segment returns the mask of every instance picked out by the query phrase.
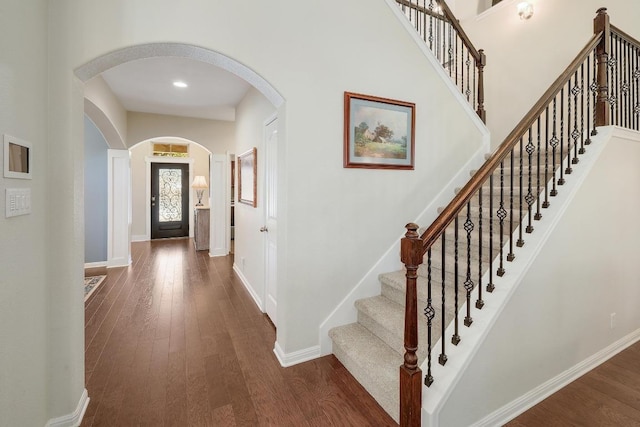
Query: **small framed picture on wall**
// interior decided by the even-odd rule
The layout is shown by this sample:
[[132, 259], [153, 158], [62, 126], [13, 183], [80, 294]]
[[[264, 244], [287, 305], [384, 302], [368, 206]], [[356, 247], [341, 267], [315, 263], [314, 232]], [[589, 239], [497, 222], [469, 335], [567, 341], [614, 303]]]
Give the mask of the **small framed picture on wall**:
[[257, 207], [257, 150], [255, 147], [237, 156], [238, 184], [239, 203], [246, 204]]

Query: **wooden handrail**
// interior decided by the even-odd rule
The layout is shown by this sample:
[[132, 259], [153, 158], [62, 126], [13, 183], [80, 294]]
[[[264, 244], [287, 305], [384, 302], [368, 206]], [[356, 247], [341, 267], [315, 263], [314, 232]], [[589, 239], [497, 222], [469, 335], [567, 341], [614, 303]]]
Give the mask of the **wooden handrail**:
[[440, 6], [442, 10], [442, 15], [435, 12], [428, 8], [415, 4], [408, 0], [396, 0], [396, 3], [426, 14], [433, 17], [450, 23], [454, 28], [474, 59], [478, 62], [482, 60], [481, 54], [473, 45], [468, 36], [464, 31], [445, 1], [441, 0], [435, 0]]
[[423, 255], [435, 243], [445, 229], [455, 218], [471, 198], [510, 152], [525, 132], [535, 121], [559, 92], [569, 78], [603, 38], [603, 31], [593, 37], [571, 63], [542, 96], [530, 111], [524, 117], [493, 154], [475, 174], [420, 237], [423, 245]]
[[468, 36], [444, 0], [436, 0], [440, 5], [442, 9], [444, 14], [445, 14], [463, 42], [469, 50], [471, 54], [477, 62], [482, 60], [481, 55], [477, 49], [476, 49]]
[[610, 27], [611, 31], [615, 33], [625, 39], [632, 44], [637, 45], [635, 46], [640, 46], [640, 41], [639, 41], [632, 36], [618, 28], [613, 25], [610, 25]]
[[411, 2], [412, 1], [406, 0], [396, 0], [396, 3], [426, 14], [434, 18], [444, 21], [448, 22], [448, 17], [442, 15], [430, 9]]

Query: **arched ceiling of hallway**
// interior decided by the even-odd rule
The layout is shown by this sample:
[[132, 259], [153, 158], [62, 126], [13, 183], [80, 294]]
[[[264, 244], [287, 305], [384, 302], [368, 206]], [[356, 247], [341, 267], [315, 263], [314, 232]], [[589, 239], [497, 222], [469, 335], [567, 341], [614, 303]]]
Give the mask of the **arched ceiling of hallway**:
[[[241, 78], [212, 64], [183, 57], [164, 56], [147, 58], [126, 62], [103, 72], [102, 77], [124, 108], [128, 111], [219, 120], [234, 120], [236, 107], [249, 89], [250, 84]], [[189, 85], [185, 88], [178, 88], [173, 85], [173, 81], [183, 81]]]

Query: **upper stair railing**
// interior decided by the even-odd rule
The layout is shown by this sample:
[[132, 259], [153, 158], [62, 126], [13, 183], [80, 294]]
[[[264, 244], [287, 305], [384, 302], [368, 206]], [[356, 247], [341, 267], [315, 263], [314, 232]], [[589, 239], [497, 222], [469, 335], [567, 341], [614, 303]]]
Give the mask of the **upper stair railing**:
[[[424, 314], [427, 320], [427, 371], [423, 382], [429, 387], [434, 381], [431, 370], [433, 351], [439, 351], [438, 363], [446, 364], [448, 341], [457, 346], [462, 340], [459, 325], [461, 315], [465, 327], [473, 324], [472, 311], [482, 309], [484, 293], [494, 291], [494, 277], [504, 275], [508, 262], [515, 259], [514, 247], [524, 246], [526, 234], [534, 232], [534, 221], [542, 220], [542, 209], [549, 207], [591, 141], [590, 136], [597, 134], [596, 127], [612, 124], [637, 129], [640, 123], [640, 42], [610, 25], [606, 9], [600, 8], [594, 21], [594, 36], [497, 149], [422, 235], [418, 235], [418, 225], [411, 223], [406, 226], [407, 232], [401, 243], [401, 258], [406, 268], [406, 305], [404, 339], [405, 352], [404, 363], [400, 368], [400, 426], [420, 426], [422, 375], [416, 354], [418, 347], [418, 285], [427, 287]], [[441, 349], [433, 349], [432, 336], [441, 333]], [[435, 317], [439, 315], [440, 331], [431, 331]], [[453, 322], [453, 335], [445, 336], [448, 322]], [[466, 312], [461, 314], [459, 298], [466, 302]]]
[[396, 0], [401, 9], [406, 16], [467, 100], [475, 110], [482, 121], [486, 123], [486, 112], [484, 106], [484, 79], [483, 74], [486, 63], [486, 58], [483, 51], [475, 48], [444, 0]]
[[611, 89], [609, 97], [611, 124], [635, 130], [640, 130], [640, 42], [611, 24], [610, 29], [610, 54], [607, 71], [608, 85]]

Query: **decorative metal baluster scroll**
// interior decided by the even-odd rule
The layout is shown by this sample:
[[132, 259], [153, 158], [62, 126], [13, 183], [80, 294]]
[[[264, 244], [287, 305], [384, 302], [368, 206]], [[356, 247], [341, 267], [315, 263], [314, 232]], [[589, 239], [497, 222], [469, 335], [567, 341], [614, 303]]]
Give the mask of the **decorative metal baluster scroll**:
[[178, 169], [159, 169], [159, 221], [163, 222], [182, 221], [182, 171]]

